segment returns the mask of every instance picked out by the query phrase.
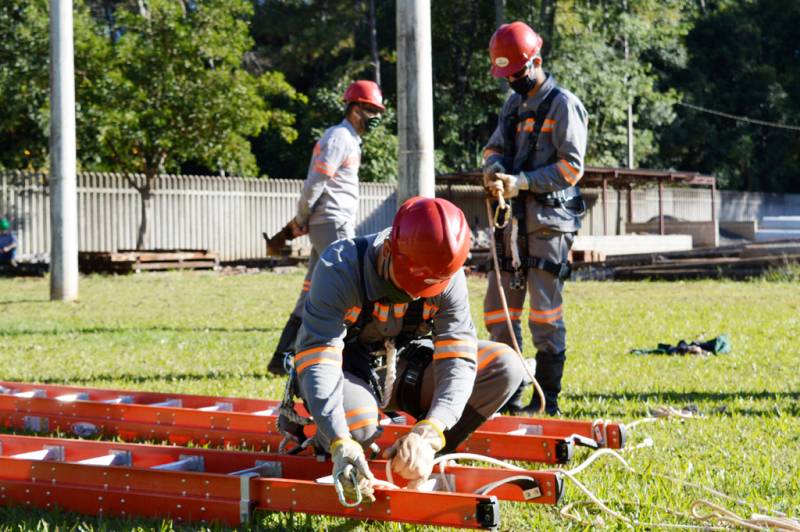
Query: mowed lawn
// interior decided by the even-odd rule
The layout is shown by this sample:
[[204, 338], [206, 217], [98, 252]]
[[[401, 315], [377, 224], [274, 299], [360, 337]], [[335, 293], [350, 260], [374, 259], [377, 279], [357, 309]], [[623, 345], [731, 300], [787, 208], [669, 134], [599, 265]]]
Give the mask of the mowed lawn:
[[[722, 502], [741, 515], [749, 515], [758, 505], [800, 516], [800, 284], [787, 282], [709, 282], [569, 283], [565, 302], [569, 350], [561, 405], [567, 417], [632, 421], [647, 415], [648, 407], [696, 405], [701, 417], [687, 421], [669, 420], [639, 425], [630, 434], [631, 445], [651, 437], [655, 446], [625, 454], [637, 473], [629, 473], [611, 460], [601, 460], [578, 477], [613, 507], [643, 521], [690, 522], [667, 514], [655, 507], [687, 513], [694, 499], [705, 497]], [[48, 303], [48, 280], [0, 279], [0, 379], [203, 394], [279, 398], [283, 384], [264, 370], [302, 283], [303, 271], [224, 276], [217, 273], [177, 273], [81, 278], [79, 303]], [[0, 530], [112, 530], [181, 528], [168, 521], [96, 519], [71, 514], [0, 508]], [[629, 355], [630, 348], [713, 336], [728, 333], [734, 351], [716, 358]], [[556, 507], [503, 503], [501, 528], [506, 530], [584, 528], [562, 520]], [[284, 514], [258, 514], [257, 529], [404, 529], [393, 524], [360, 524], [340, 519]], [[650, 472], [672, 476], [728, 493], [751, 504], [738, 506], [693, 489], [651, 476]], [[486, 337], [481, 318], [485, 279], [470, 278], [473, 317], [482, 337]], [[568, 483], [562, 504], [585, 500], [585, 496]], [[609, 517], [602, 517], [607, 528], [625, 528]], [[574, 463], [584, 460], [590, 451], [581, 449]], [[526, 330], [526, 354], [534, 355]]]

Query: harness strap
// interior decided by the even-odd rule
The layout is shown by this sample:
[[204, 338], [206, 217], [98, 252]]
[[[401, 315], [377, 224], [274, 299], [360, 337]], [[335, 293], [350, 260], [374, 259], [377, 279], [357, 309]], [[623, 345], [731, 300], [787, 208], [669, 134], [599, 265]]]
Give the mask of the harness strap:
[[[567, 261], [558, 263], [540, 257], [532, 256], [527, 256], [522, 259], [523, 267], [527, 269], [532, 268], [542, 270], [555, 276], [563, 281], [568, 279], [571, 275], [572, 269], [571, 264]], [[503, 257], [500, 261], [501, 270], [509, 272], [513, 272], [518, 271], [513, 268], [511, 257]]]

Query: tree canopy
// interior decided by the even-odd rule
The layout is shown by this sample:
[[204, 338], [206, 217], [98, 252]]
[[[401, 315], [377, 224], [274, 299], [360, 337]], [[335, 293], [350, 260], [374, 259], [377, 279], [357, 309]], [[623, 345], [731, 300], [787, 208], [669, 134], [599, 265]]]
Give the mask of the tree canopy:
[[[800, 193], [800, 49], [792, 31], [800, 21], [800, 3], [790, 0], [454, 0], [431, 3], [437, 171], [476, 167], [508, 90], [489, 74], [488, 42], [499, 21], [525, 20], [545, 38], [544, 65], [562, 85], [582, 98], [591, 118], [587, 165], [627, 166], [627, 108], [632, 110], [636, 167], [694, 170], [717, 175], [725, 188]], [[380, 127], [365, 138], [360, 176], [365, 181], [393, 180], [396, 172], [396, 65], [395, 2], [369, 0], [75, 0], [75, 42], [80, 164], [82, 168], [151, 173], [180, 171], [304, 178], [313, 145], [323, 130], [342, 119], [344, 89], [354, 78], [379, 79], [389, 108]], [[6, 0], [0, 7], [0, 168], [42, 168], [47, 166], [48, 108], [48, 8], [46, 0]]]

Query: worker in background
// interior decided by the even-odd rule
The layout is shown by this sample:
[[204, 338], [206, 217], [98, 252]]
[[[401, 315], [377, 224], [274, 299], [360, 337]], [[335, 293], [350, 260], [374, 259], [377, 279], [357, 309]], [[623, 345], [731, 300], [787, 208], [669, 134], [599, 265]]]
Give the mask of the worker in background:
[[10, 265], [12, 268], [16, 266], [15, 258], [16, 254], [17, 242], [15, 234], [10, 230], [10, 223], [8, 219], [4, 217], [0, 219], [0, 265]]
[[[484, 185], [491, 196], [502, 194], [512, 202], [512, 216], [509, 224], [499, 233], [502, 288], [507, 296], [517, 342], [522, 347], [521, 320], [527, 290], [530, 295], [529, 325], [537, 351], [535, 376], [544, 391], [546, 412], [551, 415], [559, 414], [558, 399], [566, 355], [566, 331], [563, 317], [562, 288], [570, 273], [568, 254], [586, 208], [577, 185], [583, 174], [587, 137], [588, 115], [582, 103], [575, 95], [559, 86], [553, 76], [544, 70], [541, 56], [542, 38], [522, 21], [499, 26], [490, 41], [491, 72], [495, 78], [505, 78], [513, 92], [502, 107], [496, 128], [485, 147], [483, 169]], [[495, 277], [491, 275], [484, 303], [484, 320], [492, 339], [511, 344], [511, 339], [505, 321]], [[528, 407], [523, 409], [521, 387], [506, 407], [511, 413], [538, 411], [541, 402], [536, 392]]]
[[[380, 433], [379, 410], [402, 410], [419, 420], [410, 432], [397, 440], [383, 455], [392, 460], [393, 470], [409, 481], [411, 487], [418, 487], [428, 479], [436, 452], [450, 452], [502, 406], [520, 384], [523, 369], [521, 359], [507, 345], [478, 340], [471, 317], [465, 275], [462, 268], [470, 248], [471, 233], [462, 210], [446, 200], [417, 197], [406, 200], [395, 216], [392, 227], [377, 234], [335, 242], [320, 257], [306, 301], [293, 364], [301, 396], [316, 425], [313, 445], [332, 454], [334, 478], [340, 478], [350, 494], [360, 491], [364, 498], [371, 498], [373, 477], [363, 451]], [[347, 483], [354, 471], [359, 481]], [[284, 419], [278, 426], [287, 429]]]
[[358, 208], [359, 194], [358, 172], [361, 158], [361, 136], [375, 128], [385, 108], [382, 102], [382, 93], [375, 82], [364, 80], [352, 82], [344, 94], [345, 116], [342, 122], [326, 130], [314, 148], [296, 213], [291, 225], [294, 238], [308, 233], [312, 246], [307, 271], [302, 290], [294, 308], [284, 328], [268, 368], [271, 373], [285, 376], [284, 360], [294, 353], [294, 345], [301, 321], [305, 299], [311, 285], [312, 275], [320, 254], [332, 242], [344, 238], [352, 238], [355, 234], [355, 221]]

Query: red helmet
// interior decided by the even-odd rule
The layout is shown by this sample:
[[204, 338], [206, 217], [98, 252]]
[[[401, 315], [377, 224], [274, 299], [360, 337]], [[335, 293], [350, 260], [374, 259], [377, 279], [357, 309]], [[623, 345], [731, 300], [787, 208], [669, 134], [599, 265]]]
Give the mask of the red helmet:
[[491, 74], [496, 78], [507, 77], [523, 69], [526, 63], [540, 52], [543, 42], [541, 37], [525, 23], [517, 21], [512, 23], [501, 25], [495, 32], [490, 41], [489, 48], [491, 60]]
[[409, 199], [401, 206], [393, 221], [390, 243], [393, 276], [399, 287], [413, 297], [429, 297], [437, 295], [445, 289], [451, 278], [463, 265], [469, 252], [471, 240], [471, 233], [463, 212], [453, 204], [443, 199], [416, 196]]
[[379, 87], [375, 82], [367, 80], [359, 80], [352, 83], [345, 92], [344, 99], [347, 103], [359, 102], [366, 103], [378, 108], [382, 111], [386, 111], [382, 102], [383, 98]]

